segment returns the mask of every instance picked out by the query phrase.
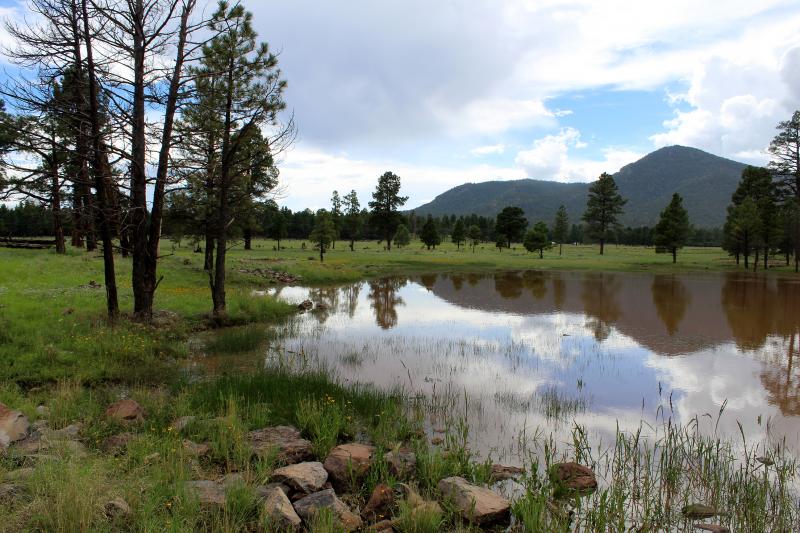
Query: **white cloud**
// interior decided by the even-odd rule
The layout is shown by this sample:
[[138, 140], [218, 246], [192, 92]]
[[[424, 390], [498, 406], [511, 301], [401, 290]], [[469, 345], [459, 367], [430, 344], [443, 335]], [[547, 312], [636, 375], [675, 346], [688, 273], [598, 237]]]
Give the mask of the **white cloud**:
[[533, 142], [532, 148], [520, 151], [514, 160], [526, 173], [529, 178], [567, 182], [588, 181], [594, 180], [603, 172], [614, 173], [624, 165], [641, 158], [643, 154], [629, 150], [609, 148], [602, 150], [602, 159], [589, 159], [572, 154], [571, 150], [584, 148], [588, 145], [581, 140], [580, 132], [573, 128], [564, 128], [559, 133], [548, 135]]
[[503, 154], [505, 151], [505, 145], [501, 143], [501, 144], [486, 145], [473, 148], [470, 152], [472, 155], [478, 157], [490, 155]]

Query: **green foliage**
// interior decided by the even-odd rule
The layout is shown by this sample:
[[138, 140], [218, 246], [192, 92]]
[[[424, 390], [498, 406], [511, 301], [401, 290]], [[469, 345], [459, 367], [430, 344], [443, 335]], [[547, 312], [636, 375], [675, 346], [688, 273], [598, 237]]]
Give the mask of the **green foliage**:
[[441, 238], [435, 223], [432, 217], [429, 214], [420, 232], [420, 238], [430, 251], [432, 246], [434, 248], [441, 243]]
[[350, 247], [353, 252], [354, 241], [359, 238], [362, 224], [362, 219], [360, 209], [360, 205], [357, 194], [354, 189], [343, 198], [344, 214], [344, 219], [342, 223], [342, 236], [350, 241]]
[[675, 193], [669, 205], [662, 211], [660, 220], [655, 228], [654, 234], [654, 238], [656, 246], [668, 249], [673, 256], [673, 263], [676, 259], [677, 249], [682, 248], [688, 239], [690, 231], [690, 225], [687, 211], [683, 206], [682, 197], [677, 193]]
[[330, 213], [323, 209], [317, 212], [316, 221], [314, 228], [309, 236], [309, 240], [314, 243], [314, 248], [318, 249], [320, 254], [320, 261], [324, 261], [324, 255], [328, 250], [336, 237], [336, 230]]
[[397, 247], [407, 246], [411, 240], [411, 236], [409, 231], [407, 227], [402, 223], [398, 228], [394, 236], [394, 242]]
[[555, 242], [559, 244], [559, 256], [562, 252], [562, 245], [568, 240], [570, 228], [569, 225], [569, 218], [565, 206], [562, 204], [557, 211], [552, 230]]
[[602, 256], [605, 242], [610, 236], [610, 232], [619, 225], [618, 218], [623, 212], [623, 207], [627, 201], [620, 196], [614, 177], [604, 172], [595, 183], [590, 184], [586, 209], [583, 216], [583, 220], [586, 224], [589, 237], [600, 242], [600, 253]]
[[544, 249], [550, 246], [550, 242], [548, 236], [547, 227], [544, 222], [540, 221], [535, 224], [533, 228], [527, 231], [523, 241], [523, 245], [528, 252], [532, 252], [536, 250], [540, 251], [540, 258], [542, 258]]
[[471, 243], [473, 249], [473, 253], [475, 252], [475, 248], [480, 242], [482, 238], [482, 232], [480, 227], [476, 225], [473, 225], [469, 227], [468, 233], [468, 237]]
[[512, 242], [518, 242], [523, 239], [525, 230], [527, 228], [528, 222], [524, 216], [524, 212], [521, 208], [508, 206], [504, 208], [497, 216], [495, 227], [495, 231], [498, 242], [504, 242], [509, 249]]
[[400, 502], [399, 509], [399, 513], [396, 524], [393, 528], [402, 533], [436, 533], [442, 530], [444, 523], [443, 513], [433, 505], [425, 505], [414, 507], [405, 500]]
[[348, 402], [344, 405], [332, 396], [326, 395], [322, 398], [305, 398], [298, 403], [296, 416], [299, 428], [311, 439], [316, 457], [326, 457], [332, 448], [336, 446], [340, 437], [353, 433], [351, 427], [353, 418]]
[[796, 201], [800, 201], [800, 152], [800, 110], [796, 110], [789, 120], [780, 122], [776, 127], [779, 132], [771, 142], [769, 148], [771, 159], [768, 169], [777, 177], [783, 198], [794, 197]]
[[399, 217], [398, 208], [404, 205], [408, 198], [399, 194], [401, 185], [400, 181], [400, 177], [391, 172], [387, 171], [379, 178], [376, 190], [372, 193], [373, 200], [368, 203], [371, 210], [371, 221], [379, 230], [383, 236], [388, 248], [391, 249], [391, 240], [399, 224]]
[[458, 250], [461, 245], [465, 243], [467, 236], [465, 227], [463, 221], [459, 219], [453, 228], [451, 235], [451, 240], [456, 246]]

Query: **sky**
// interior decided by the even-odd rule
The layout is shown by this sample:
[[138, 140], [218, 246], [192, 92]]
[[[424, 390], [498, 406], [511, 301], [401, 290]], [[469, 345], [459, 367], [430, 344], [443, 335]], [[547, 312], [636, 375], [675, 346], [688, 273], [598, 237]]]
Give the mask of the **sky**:
[[[244, 0], [260, 37], [279, 53], [279, 65], [288, 84], [285, 99], [298, 127], [298, 140], [280, 160], [282, 190], [279, 202], [293, 209], [329, 207], [331, 192], [356, 190], [365, 206], [380, 174], [390, 169], [400, 176], [410, 209], [461, 183], [524, 178], [564, 181], [591, 181], [604, 171], [613, 172], [660, 147], [679, 143], [748, 163], [763, 164], [777, 124], [800, 106], [800, 2], [784, 0], [655, 1], [643, 0], [347, 0], [339, 3], [316, 0]], [[0, 16], [21, 17], [26, 8], [15, 0], [0, 0]]]

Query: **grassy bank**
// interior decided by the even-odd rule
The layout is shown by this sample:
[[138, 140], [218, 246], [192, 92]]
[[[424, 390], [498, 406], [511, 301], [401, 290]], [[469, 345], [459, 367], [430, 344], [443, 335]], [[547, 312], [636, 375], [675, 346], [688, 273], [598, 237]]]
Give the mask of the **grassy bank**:
[[[293, 307], [265, 297], [251, 297], [250, 292], [272, 284], [275, 271], [299, 275], [304, 283], [321, 284], [412, 272], [501, 270], [535, 268], [678, 271], [735, 269], [720, 250], [687, 249], [674, 267], [669, 257], [641, 248], [610, 247], [602, 259], [593, 247], [565, 247], [562, 258], [552, 252], [542, 260], [518, 249], [499, 252], [487, 246], [473, 251], [457, 251], [448, 245], [434, 251], [421, 250], [418, 245], [386, 253], [373, 243], [359, 243], [352, 253], [341, 242], [322, 264], [297, 241], [278, 252], [270, 241], [256, 241], [254, 251], [234, 250], [230, 257], [229, 298], [231, 321], [240, 327], [214, 332], [206, 332], [210, 298], [200, 255], [179, 246], [162, 260], [156, 323], [146, 326], [124, 319], [111, 326], [103, 319], [104, 291], [91, 281], [102, 281], [100, 258], [74, 250], [62, 258], [50, 252], [0, 249], [0, 402], [22, 412], [46, 435], [47, 447], [32, 454], [12, 450], [0, 458], [0, 486], [14, 485], [13, 495], [0, 489], [0, 531], [257, 531], [269, 528], [256, 488], [268, 484], [280, 463], [275, 456], [254, 454], [247, 432], [280, 423], [297, 426], [312, 443], [316, 459], [322, 459], [335, 444], [356, 440], [370, 441], [377, 449], [371, 470], [345, 497], [351, 509], [363, 508], [374, 486], [382, 482], [403, 495], [391, 510], [397, 532], [477, 531], [462, 520], [437, 488], [440, 479], [455, 474], [481, 485], [491, 482], [491, 458], [474, 458], [465, 445], [468, 429], [456, 422], [438, 445], [424, 431], [426, 415], [437, 408], [425, 399], [361, 386], [345, 386], [321, 370], [293, 374], [276, 367], [245, 374], [226, 372], [214, 377], [185, 371], [191, 358], [205, 352], [219, 357], [253, 350], [276, 339], [270, 327], [297, 312]], [[797, 497], [798, 464], [784, 449], [757, 449], [699, 435], [693, 426], [678, 427], [667, 424], [648, 434], [621, 434], [601, 449], [592, 448], [582, 428], [575, 428], [572, 443], [554, 442], [545, 429], [524, 438], [528, 461], [512, 511], [522, 531], [693, 531], [692, 520], [681, 512], [686, 505], [701, 502], [714, 510], [712, 521], [732, 526], [734, 531], [800, 531], [800, 504]], [[548, 476], [550, 464], [571, 460], [592, 467], [600, 480], [599, 490], [582, 498], [563, 497], [563, 487]], [[197, 480], [232, 479], [223, 506], [205, 507], [185, 484]], [[415, 451], [418, 467], [410, 480], [391, 473], [382, 453], [403, 445]], [[145, 410], [144, 420], [125, 426], [105, 415], [106, 406], [121, 398], [134, 398]], [[122, 311], [132, 308], [128, 263], [118, 260]], [[109, 513], [107, 503], [118, 496], [131, 508], [128, 513]], [[311, 531], [338, 531], [330, 517], [320, 516]], [[414, 498], [440, 502], [441, 507], [417, 512]], [[207, 452], [199, 455], [186, 441], [209, 444]], [[178, 430], [176, 419], [195, 417]], [[124, 434], [122, 445], [108, 444]]]

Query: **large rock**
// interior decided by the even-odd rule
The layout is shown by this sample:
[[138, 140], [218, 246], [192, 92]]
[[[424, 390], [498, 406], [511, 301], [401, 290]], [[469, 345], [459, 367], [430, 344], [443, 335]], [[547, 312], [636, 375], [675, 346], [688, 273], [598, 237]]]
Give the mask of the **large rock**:
[[566, 463], [558, 463], [551, 466], [549, 473], [550, 480], [554, 484], [555, 488], [554, 495], [558, 497], [591, 494], [598, 486], [594, 472], [588, 467], [572, 462]]
[[209, 507], [223, 507], [225, 504], [225, 487], [220, 483], [210, 480], [198, 480], [196, 481], [190, 481], [186, 482], [187, 489], [193, 493], [198, 499], [201, 505]]
[[343, 488], [348, 487], [352, 481], [356, 481], [363, 477], [371, 466], [372, 458], [375, 448], [369, 445], [358, 443], [349, 443], [334, 447], [325, 460], [324, 467], [327, 471], [334, 486]]
[[131, 424], [140, 422], [144, 420], [144, 410], [136, 401], [129, 399], [122, 399], [108, 406], [105, 413], [107, 417], [115, 420], [124, 424]]
[[249, 441], [254, 452], [260, 455], [268, 454], [274, 449], [277, 453], [277, 459], [292, 464], [313, 458], [313, 450], [311, 442], [302, 438], [300, 432], [296, 428], [288, 426], [274, 426], [252, 431], [248, 434]]
[[310, 494], [322, 490], [328, 478], [328, 473], [320, 462], [304, 462], [280, 468], [274, 471], [272, 479], [278, 482], [282, 482], [294, 490], [306, 494]]
[[462, 517], [477, 524], [489, 524], [506, 520], [510, 513], [510, 502], [501, 496], [488, 489], [471, 484], [463, 478], [456, 476], [443, 479], [439, 482], [438, 487], [444, 498], [450, 501]]
[[343, 528], [347, 531], [353, 531], [359, 529], [362, 524], [360, 517], [352, 512], [336, 495], [333, 489], [328, 489], [307, 496], [299, 500], [294, 503], [294, 508], [298, 515], [307, 523], [311, 523], [318, 512], [322, 509], [328, 509], [339, 524]]
[[297, 530], [300, 528], [302, 521], [298, 515], [284, 491], [279, 486], [276, 485], [266, 488], [264, 495], [263, 508], [264, 512], [269, 519], [270, 530]]
[[27, 418], [21, 411], [13, 410], [0, 402], [0, 447], [5, 447], [15, 442], [22, 440], [28, 435], [30, 428], [30, 424]]
[[369, 522], [377, 522], [391, 517], [391, 509], [394, 504], [395, 498], [394, 492], [388, 485], [382, 484], [377, 484], [361, 514], [362, 518]]
[[391, 473], [400, 479], [404, 479], [412, 477], [416, 470], [416, 466], [417, 462], [415, 453], [409, 448], [405, 447], [401, 447], [396, 450], [390, 451], [384, 454], [384, 458], [388, 465]]

